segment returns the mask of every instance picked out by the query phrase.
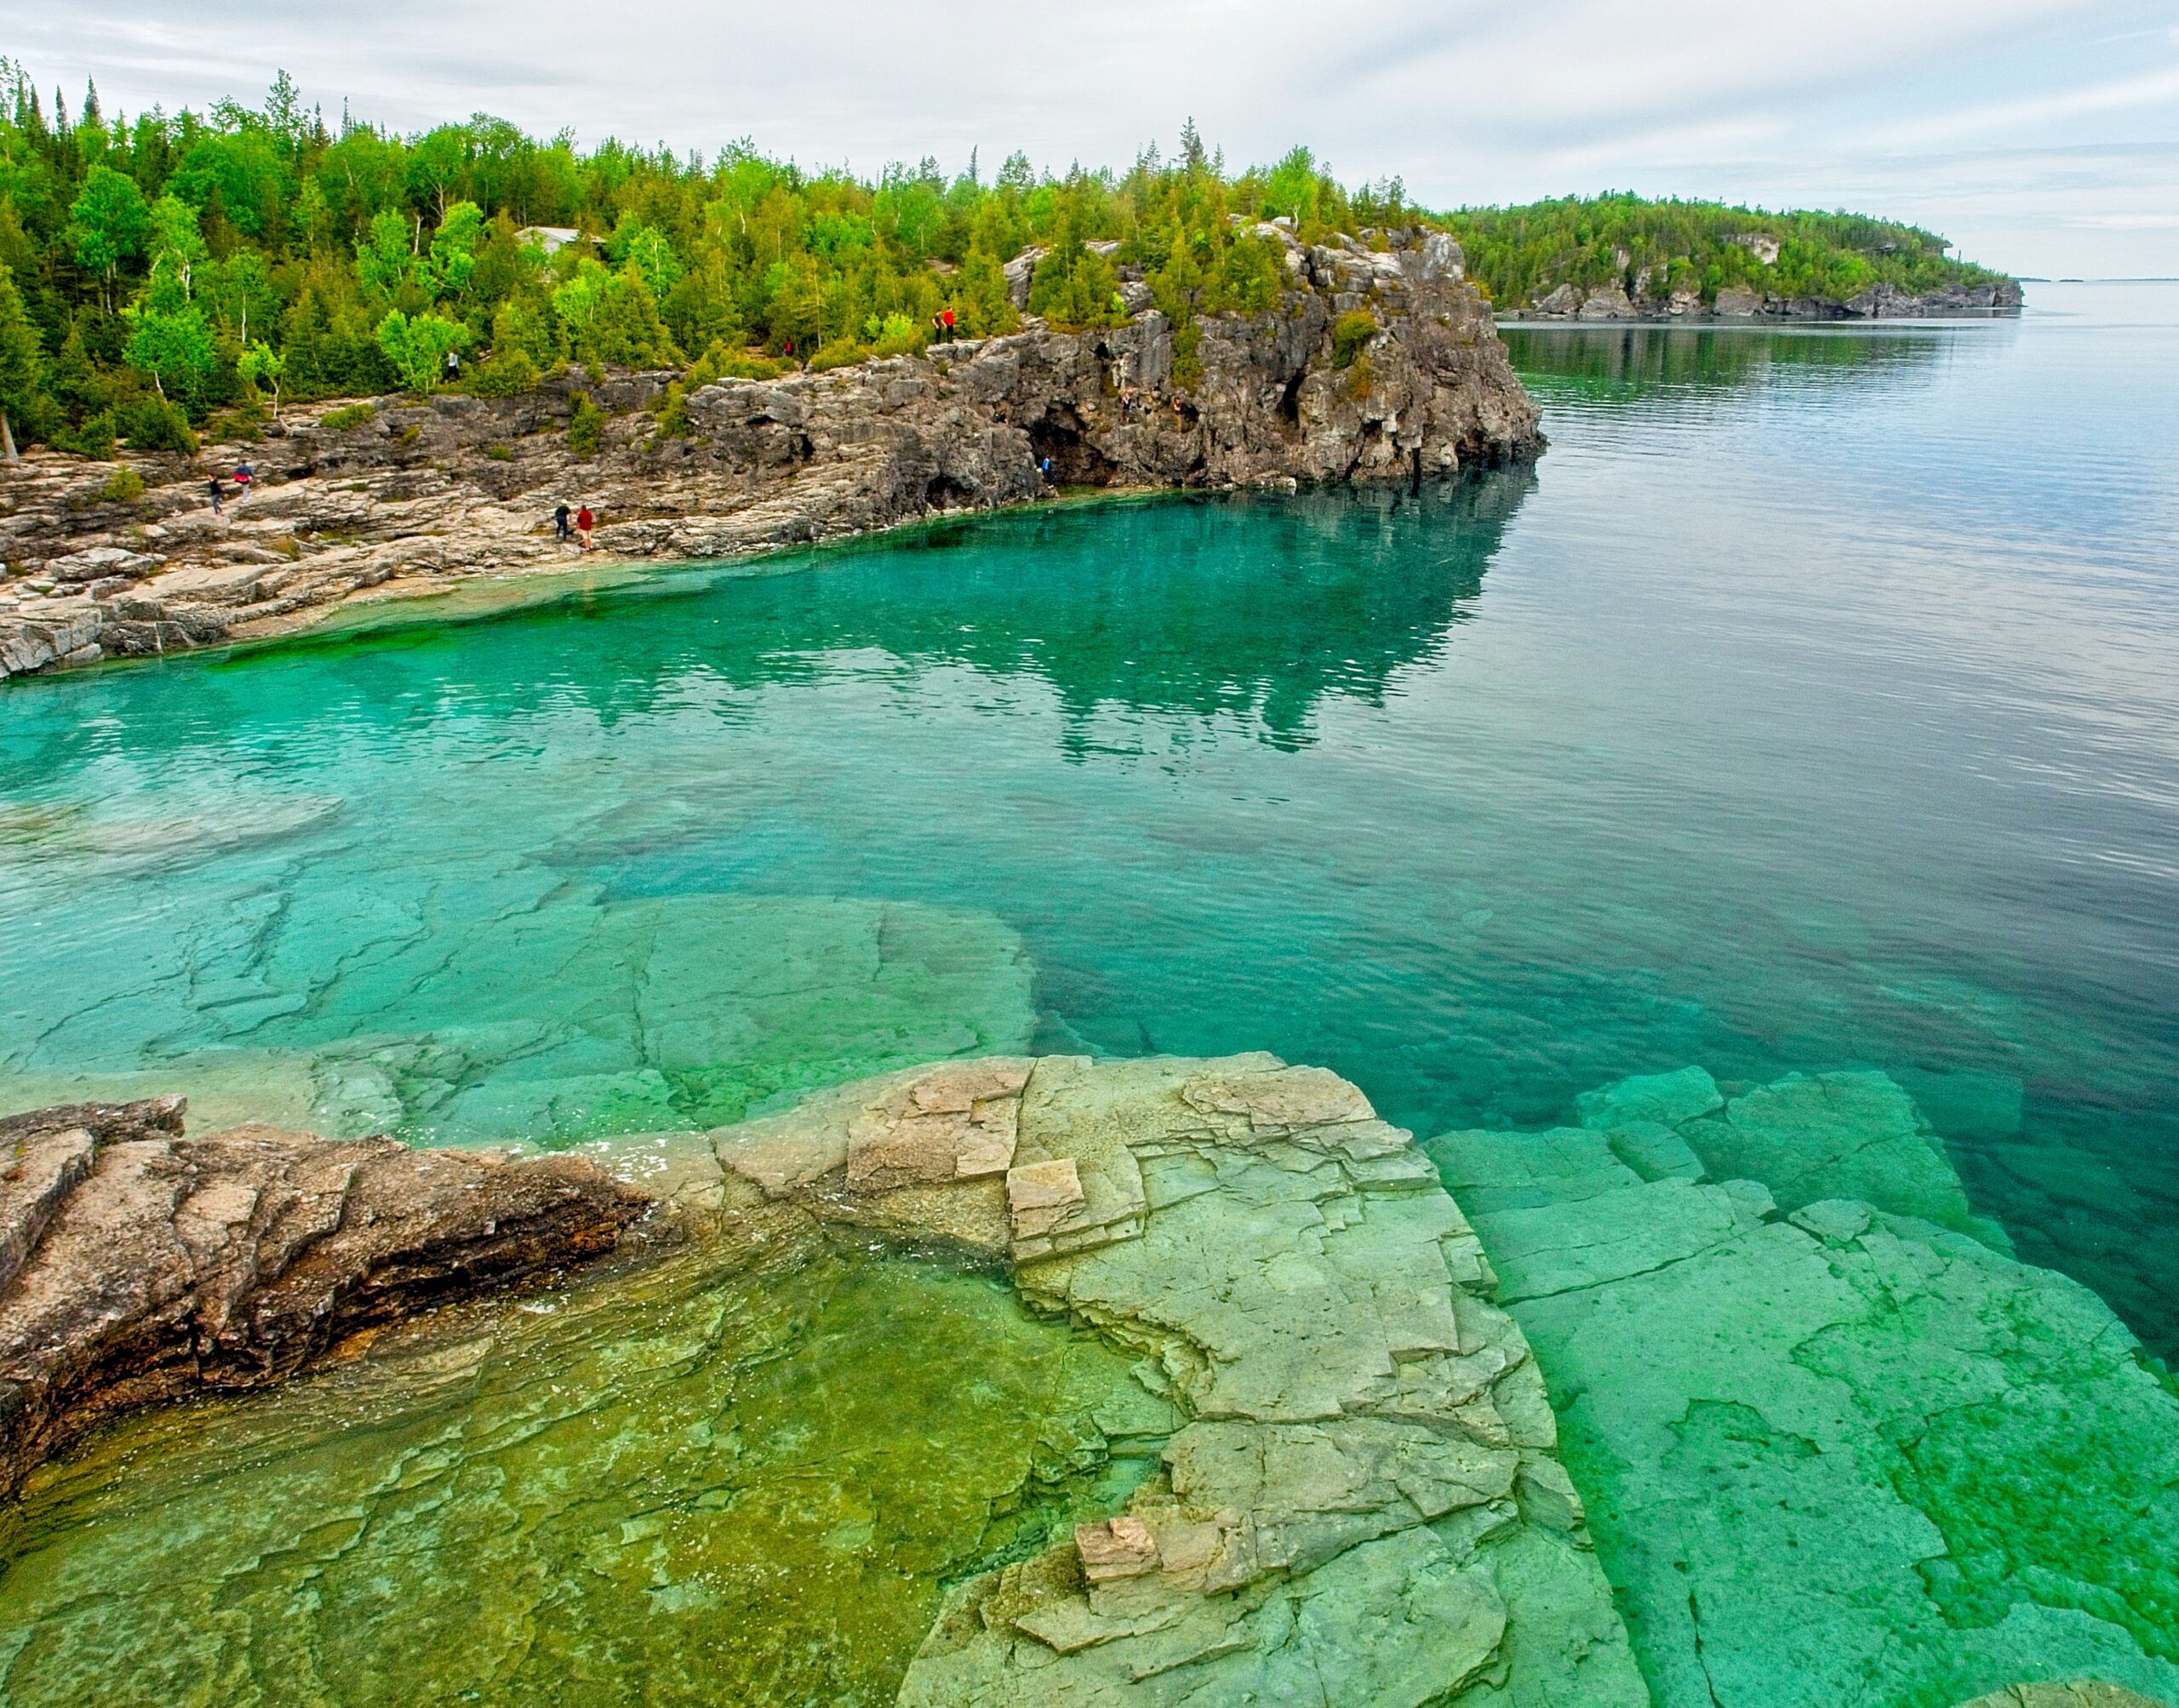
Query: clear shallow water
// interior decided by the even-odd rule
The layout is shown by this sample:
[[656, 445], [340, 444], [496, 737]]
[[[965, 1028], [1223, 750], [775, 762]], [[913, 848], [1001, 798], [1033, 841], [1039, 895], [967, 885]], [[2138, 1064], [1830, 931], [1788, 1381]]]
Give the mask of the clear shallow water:
[[0, 695], [0, 1055], [9, 1102], [82, 1084], [189, 1084], [205, 1109], [275, 1106], [297, 1119], [455, 1142], [712, 1122], [822, 1082], [953, 1049], [1033, 1047], [1204, 1053], [1263, 1047], [1348, 1074], [1402, 1125], [1542, 1124], [1618, 1076], [1701, 1063], [1727, 1082], [1856, 1064], [1891, 1071], [1947, 1136], [1977, 1208], [2004, 1221], [2022, 1253], [2094, 1284], [2162, 1352], [2179, 1342], [2179, 289], [2042, 287], [2023, 322], [1882, 329], [1539, 329], [1511, 334], [1554, 444], [1540, 466], [1429, 495], [1170, 501], [1009, 515], [748, 572], [687, 573], [455, 628], [395, 631], [21, 686]]

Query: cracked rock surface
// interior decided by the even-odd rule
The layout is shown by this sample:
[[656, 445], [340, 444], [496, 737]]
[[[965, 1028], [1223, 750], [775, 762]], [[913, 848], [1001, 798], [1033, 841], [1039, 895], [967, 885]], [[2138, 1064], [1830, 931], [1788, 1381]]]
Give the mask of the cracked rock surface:
[[260, 1126], [185, 1136], [180, 1098], [127, 1104], [65, 1105], [0, 1120], [0, 1496], [12, 1494], [31, 1467], [112, 1413], [151, 1402], [255, 1386], [292, 1374], [345, 1340], [444, 1303], [596, 1257], [611, 1249], [648, 1199], [575, 1157], [508, 1162], [484, 1155], [415, 1151], [384, 1138], [341, 1143]]
[[1473, 1223], [1551, 1388], [1572, 1471], [1650, 1685], [1661, 1708], [1877, 1708], [1965, 1700], [2055, 1707], [2179, 1697], [2179, 1393], [2101, 1300], [2067, 1277], [2024, 1265], [1971, 1213], [1942, 1151], [1902, 1091], [1879, 1073], [1798, 1075], [1730, 1100], [1699, 1069], [1626, 1082], [1579, 1100], [1584, 1127], [1541, 1133], [1449, 1133], [1424, 1146]]
[[1385, 1708], [1443, 1703], [1639, 1705], [1645, 1694], [1564, 1468], [1541, 1378], [1514, 1321], [1486, 1299], [1493, 1278], [1473, 1231], [1423, 1157], [1336, 1075], [1255, 1054], [1215, 1060], [1007, 1059], [941, 1065], [818, 1094], [792, 1112], [714, 1133], [709, 1152], [656, 1153], [648, 1185], [691, 1218], [774, 1214], [781, 1208], [1005, 1266], [1021, 1297], [1122, 1347], [1181, 1420], [1153, 1474], [1117, 1513], [955, 1590], [901, 1688], [905, 1705], [1312, 1703]]

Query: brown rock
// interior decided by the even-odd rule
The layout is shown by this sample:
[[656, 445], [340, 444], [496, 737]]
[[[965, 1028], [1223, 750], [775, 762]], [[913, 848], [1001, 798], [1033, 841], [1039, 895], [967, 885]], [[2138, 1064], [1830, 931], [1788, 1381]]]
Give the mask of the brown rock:
[[512, 1163], [480, 1154], [412, 1151], [386, 1138], [339, 1142], [256, 1126], [185, 1137], [180, 1098], [119, 1105], [75, 1105], [0, 1121], [9, 1166], [0, 1175], [0, 1494], [11, 1494], [28, 1470], [103, 1417], [130, 1406], [209, 1391], [246, 1388], [290, 1375], [350, 1338], [420, 1311], [609, 1252], [648, 1200], [579, 1158], [552, 1157]]

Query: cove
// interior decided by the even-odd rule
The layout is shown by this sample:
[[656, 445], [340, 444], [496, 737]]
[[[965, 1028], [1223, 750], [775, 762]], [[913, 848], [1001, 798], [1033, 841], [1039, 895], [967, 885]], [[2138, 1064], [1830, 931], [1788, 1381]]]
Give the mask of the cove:
[[[1351, 1077], [1388, 1120], [1422, 1135], [1565, 1123], [1595, 1087], [1700, 1064], [1736, 1108], [1790, 1076], [1880, 1072], [1930, 1122], [1965, 1196], [1945, 1214], [2090, 1285], [2166, 1358], [2179, 1346], [2170, 1215], [2179, 1203], [2178, 497], [2163, 449], [2179, 349], [2173, 293], [2086, 288], [2017, 324], [1862, 331], [1553, 328], [1513, 339], [1554, 446], [1541, 466], [1403, 494], [1211, 497], [1021, 511], [785, 559], [592, 588], [474, 622], [409, 625], [9, 688], [0, 701], [0, 1090], [11, 1108], [87, 1094], [186, 1090], [200, 1120], [257, 1117], [437, 1144], [583, 1144], [763, 1114], [840, 1082], [951, 1054], [1275, 1052]], [[134, 1419], [43, 1473], [11, 1535], [0, 1611], [22, 1700], [81, 1697], [71, 1656], [158, 1649], [146, 1699], [184, 1699], [206, 1681], [341, 1666], [370, 1597], [458, 1693], [466, 1549], [491, 1558], [483, 1630], [503, 1662], [540, 1605], [501, 1517], [550, 1514], [533, 1557], [578, 1577], [592, 1533], [722, 1585], [707, 1614], [604, 1574], [543, 1677], [565, 1681], [638, 1641], [680, 1666], [672, 1621], [777, 1605], [746, 1565], [769, 1551], [822, 1586], [778, 1647], [706, 1661], [764, 1700], [889, 1692], [945, 1585], [1118, 1500], [1142, 1459], [1081, 1448], [1073, 1420], [1127, 1388], [1124, 1364], [967, 1277], [848, 1250], [786, 1279], [758, 1265], [615, 1282], [253, 1402]], [[666, 1512], [734, 1511], [714, 1559]], [[238, 1510], [262, 1519], [222, 1564], [195, 1551]], [[1690, 1455], [1744, 1454], [1742, 1421], [1722, 1416]], [[727, 1451], [715, 1431], [741, 1416], [763, 1440]], [[1004, 1379], [955, 1408], [969, 1364]]]

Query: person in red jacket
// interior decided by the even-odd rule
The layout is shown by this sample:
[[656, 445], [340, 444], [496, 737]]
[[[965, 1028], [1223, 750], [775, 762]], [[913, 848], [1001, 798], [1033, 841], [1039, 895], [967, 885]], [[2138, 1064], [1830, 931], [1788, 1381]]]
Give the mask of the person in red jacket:
[[575, 524], [582, 551], [587, 551], [592, 549], [592, 534], [595, 525], [595, 519], [590, 508], [586, 505], [578, 510]]

